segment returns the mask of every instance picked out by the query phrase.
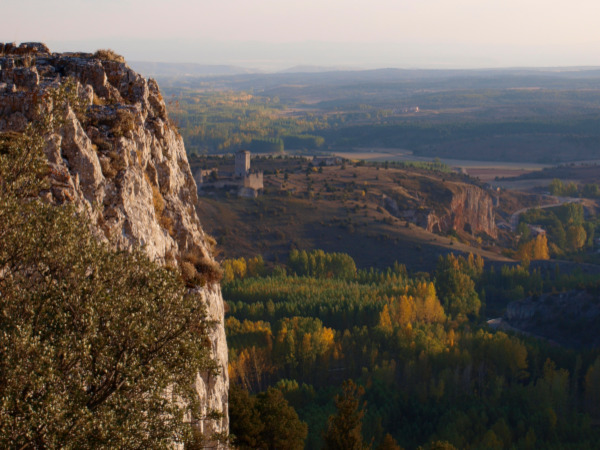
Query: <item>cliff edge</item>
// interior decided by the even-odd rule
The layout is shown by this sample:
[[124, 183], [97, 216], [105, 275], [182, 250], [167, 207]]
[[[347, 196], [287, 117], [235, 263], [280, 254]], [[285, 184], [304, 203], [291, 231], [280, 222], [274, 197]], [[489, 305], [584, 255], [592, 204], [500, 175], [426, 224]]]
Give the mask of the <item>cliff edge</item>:
[[49, 200], [58, 204], [71, 201], [88, 214], [98, 236], [118, 248], [125, 249], [140, 246], [152, 258], [164, 264], [180, 267], [189, 286], [199, 292], [206, 303], [209, 317], [215, 324], [210, 333], [212, 352], [220, 368], [220, 376], [200, 372], [194, 384], [202, 401], [201, 416], [217, 417], [214, 412], [222, 413], [219, 418], [200, 421], [199, 430], [206, 436], [228, 433], [228, 394], [227, 349], [224, 326], [224, 304], [218, 280], [218, 267], [212, 256], [213, 239], [204, 233], [196, 209], [198, 201], [196, 187], [188, 162], [182, 138], [167, 116], [165, 103], [154, 79], [147, 80], [129, 68], [121, 57], [109, 51], [99, 51], [94, 54], [78, 53], [53, 53], [42, 43], [24, 43], [19, 46], [0, 43], [0, 131], [23, 131], [29, 122], [33, 121], [61, 106], [52, 95], [56, 88], [69, 83], [77, 98], [78, 107], [67, 106], [66, 118], [48, 138], [45, 150], [49, 163], [51, 187], [47, 194]]

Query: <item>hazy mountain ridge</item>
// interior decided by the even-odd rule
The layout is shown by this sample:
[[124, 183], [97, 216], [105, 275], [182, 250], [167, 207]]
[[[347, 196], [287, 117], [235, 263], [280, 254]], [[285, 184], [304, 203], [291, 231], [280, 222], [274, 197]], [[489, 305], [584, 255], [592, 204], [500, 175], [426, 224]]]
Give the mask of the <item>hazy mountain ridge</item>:
[[259, 70], [230, 65], [210, 65], [195, 63], [171, 63], [159, 62], [137, 61], [132, 61], [128, 63], [134, 70], [147, 76], [175, 76], [204, 77], [221, 76], [245, 74], [251, 74], [260, 72]]

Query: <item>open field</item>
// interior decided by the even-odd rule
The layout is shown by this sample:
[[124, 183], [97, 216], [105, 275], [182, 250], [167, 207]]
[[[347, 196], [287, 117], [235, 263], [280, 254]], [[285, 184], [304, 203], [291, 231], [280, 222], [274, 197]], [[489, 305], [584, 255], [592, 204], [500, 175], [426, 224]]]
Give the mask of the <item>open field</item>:
[[360, 148], [353, 151], [340, 152], [336, 151], [335, 154], [342, 157], [350, 159], [362, 159], [368, 161], [378, 162], [393, 161], [418, 161], [429, 162], [438, 160], [452, 167], [477, 168], [532, 171], [539, 170], [551, 166], [550, 164], [498, 161], [467, 160], [447, 158], [437, 158], [416, 156], [412, 151], [392, 148], [374, 148], [370, 149]]
[[497, 178], [510, 177], [515, 177], [551, 167], [549, 164], [525, 163], [516, 162], [464, 160], [444, 158], [437, 158], [414, 156], [413, 151], [389, 148], [380, 148], [366, 149], [360, 148], [355, 151], [349, 152], [335, 152], [335, 155], [349, 159], [356, 159], [375, 162], [396, 161], [411, 162], [409, 161], [427, 162], [438, 161], [447, 165], [456, 170], [467, 174], [484, 182], [489, 182]]
[[505, 189], [528, 190], [547, 188], [554, 179], [559, 179], [565, 184], [573, 183], [577, 185], [594, 184], [600, 183], [600, 166], [597, 161], [589, 161], [573, 164], [563, 165], [545, 168], [540, 171], [534, 171], [516, 176], [508, 176], [504, 179], [497, 180], [492, 183], [496, 186], [499, 186]]

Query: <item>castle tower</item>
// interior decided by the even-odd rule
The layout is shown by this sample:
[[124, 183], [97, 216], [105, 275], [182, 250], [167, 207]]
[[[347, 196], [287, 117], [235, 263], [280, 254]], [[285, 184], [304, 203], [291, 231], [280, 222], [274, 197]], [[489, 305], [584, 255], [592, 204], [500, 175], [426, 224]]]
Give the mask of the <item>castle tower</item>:
[[250, 170], [250, 152], [246, 150], [239, 150], [235, 155], [235, 177], [244, 177], [248, 175]]

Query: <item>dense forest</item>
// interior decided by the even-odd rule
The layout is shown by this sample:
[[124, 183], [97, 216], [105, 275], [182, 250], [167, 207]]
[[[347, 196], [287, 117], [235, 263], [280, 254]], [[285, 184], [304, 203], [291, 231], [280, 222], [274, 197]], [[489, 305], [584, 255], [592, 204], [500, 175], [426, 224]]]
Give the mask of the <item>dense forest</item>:
[[[343, 253], [291, 251], [287, 264], [268, 269], [261, 258], [225, 260], [223, 290], [229, 309], [227, 321], [232, 389], [232, 434], [242, 448], [254, 448], [252, 442], [260, 442], [261, 414], [253, 425], [247, 421], [236, 422], [236, 408], [246, 408], [235, 399], [256, 398], [255, 403], [277, 390], [299, 416], [288, 428], [296, 431], [296, 437], [280, 448], [341, 448], [334, 443], [335, 428], [350, 423], [357, 446], [345, 448], [486, 448], [595, 448], [599, 437], [595, 422], [599, 418], [600, 364], [597, 350], [564, 348], [539, 339], [488, 328], [485, 318], [502, 311], [510, 300], [552, 291], [579, 288], [597, 289], [597, 280], [578, 274], [545, 274], [527, 266], [486, 268], [481, 257], [441, 256], [435, 272], [409, 274], [404, 266], [398, 264], [385, 270], [357, 270], [353, 260]], [[302, 421], [309, 426], [303, 443]]]
[[285, 149], [318, 149], [324, 144], [324, 138], [310, 134], [327, 125], [321, 118], [310, 115], [295, 117], [283, 113], [284, 107], [277, 98], [253, 95], [245, 92], [188, 92], [178, 97], [173, 97], [169, 105], [169, 115], [179, 127], [185, 142], [187, 151], [190, 155], [212, 152], [234, 151], [244, 147], [256, 152], [281, 152]]

